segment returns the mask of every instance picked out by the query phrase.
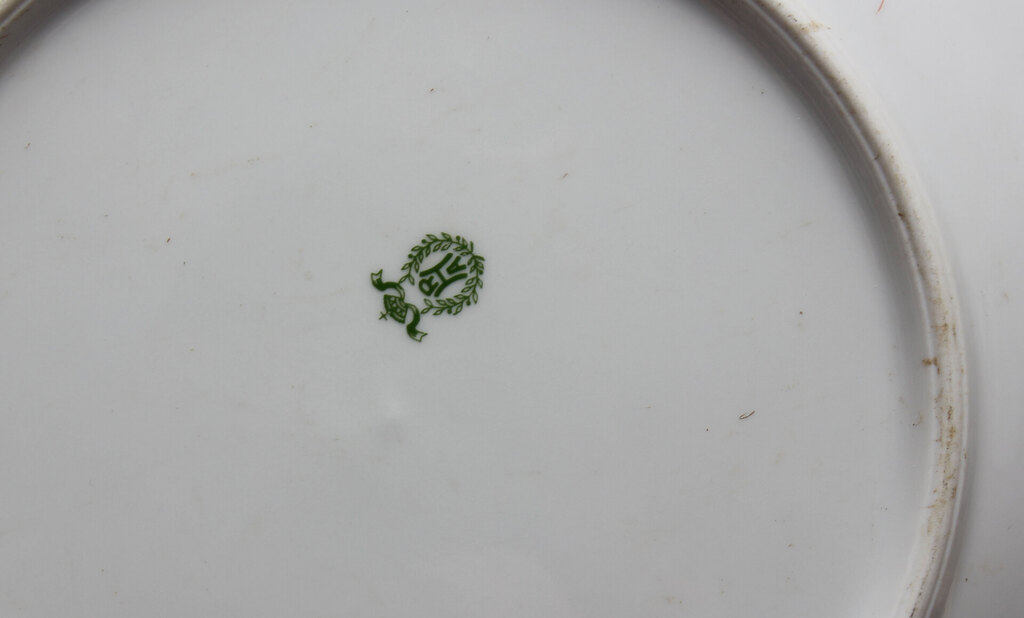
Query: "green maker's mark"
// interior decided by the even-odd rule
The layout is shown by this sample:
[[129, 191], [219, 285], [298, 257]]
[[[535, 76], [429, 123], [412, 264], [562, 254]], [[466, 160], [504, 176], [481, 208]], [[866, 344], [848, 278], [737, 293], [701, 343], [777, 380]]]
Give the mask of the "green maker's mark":
[[[430, 315], [457, 315], [466, 307], [478, 303], [478, 291], [482, 286], [482, 277], [484, 270], [484, 258], [474, 253], [474, 243], [459, 236], [442, 233], [438, 235], [429, 234], [410, 250], [407, 261], [400, 269], [404, 274], [395, 281], [383, 281], [383, 269], [371, 274], [371, 282], [375, 288], [385, 293], [383, 299], [384, 311], [379, 315], [381, 320], [391, 319], [406, 326], [406, 332], [413, 340], [420, 341], [427, 333], [418, 329], [421, 318]], [[408, 296], [404, 284], [410, 285], [409, 293], [421, 297], [422, 308]]]

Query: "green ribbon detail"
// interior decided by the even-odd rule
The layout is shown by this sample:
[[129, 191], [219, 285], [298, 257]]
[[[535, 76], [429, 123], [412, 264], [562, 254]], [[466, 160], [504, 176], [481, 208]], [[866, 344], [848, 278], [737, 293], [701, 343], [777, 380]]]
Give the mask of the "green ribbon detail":
[[[419, 342], [428, 333], [417, 330], [417, 326], [420, 320], [420, 311], [416, 306], [405, 301], [405, 291], [397, 282], [386, 282], [382, 280], [382, 270], [371, 274], [371, 283], [377, 289], [383, 292], [390, 290], [397, 290], [397, 295], [385, 295], [384, 300], [385, 311], [381, 313], [380, 319], [385, 320], [390, 316], [397, 321], [404, 324], [409, 319], [406, 330], [409, 337]], [[411, 311], [411, 319], [409, 317]]]

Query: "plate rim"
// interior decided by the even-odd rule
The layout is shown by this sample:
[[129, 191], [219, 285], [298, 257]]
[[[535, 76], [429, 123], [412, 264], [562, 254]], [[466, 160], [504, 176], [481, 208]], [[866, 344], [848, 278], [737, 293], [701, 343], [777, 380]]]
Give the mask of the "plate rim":
[[967, 404], [968, 376], [960, 310], [950, 264], [932, 206], [921, 182], [894, 135], [879, 97], [860, 79], [827, 26], [816, 20], [795, 0], [707, 0], [746, 31], [747, 38], [773, 61], [774, 68], [792, 80], [822, 119], [870, 192], [870, 207], [885, 214], [898, 229], [900, 242], [913, 270], [926, 326], [925, 339], [932, 355], [925, 363], [937, 372], [931, 384], [932, 412], [937, 427], [924, 520], [914, 541], [906, 584], [894, 616], [913, 618], [935, 615], [942, 609], [952, 579], [957, 551], [957, 525], [960, 518], [966, 477], [968, 413]]

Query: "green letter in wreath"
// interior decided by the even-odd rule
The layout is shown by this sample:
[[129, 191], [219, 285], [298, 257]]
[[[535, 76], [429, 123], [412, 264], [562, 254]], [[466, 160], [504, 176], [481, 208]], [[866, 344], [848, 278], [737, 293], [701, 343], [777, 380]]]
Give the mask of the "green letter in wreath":
[[[484, 258], [475, 253], [473, 243], [459, 236], [443, 233], [439, 235], [429, 234], [410, 250], [407, 261], [401, 268], [402, 274], [396, 282], [383, 281], [383, 270], [371, 274], [371, 282], [375, 288], [385, 293], [383, 300], [385, 310], [379, 315], [382, 320], [391, 319], [406, 326], [406, 333], [413, 339], [420, 342], [427, 333], [417, 329], [422, 316], [457, 315], [465, 308], [478, 302], [478, 291], [482, 286], [482, 277], [484, 270]], [[422, 307], [408, 298], [404, 284], [409, 284], [408, 292], [421, 298]]]

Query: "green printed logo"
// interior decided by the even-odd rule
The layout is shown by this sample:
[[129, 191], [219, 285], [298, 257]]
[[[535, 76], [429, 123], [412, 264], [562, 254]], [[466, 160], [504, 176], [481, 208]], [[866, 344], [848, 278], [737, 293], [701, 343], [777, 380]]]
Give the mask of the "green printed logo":
[[[444, 314], [457, 315], [466, 307], [478, 303], [478, 290], [483, 287], [484, 258], [475, 253], [473, 243], [459, 236], [442, 233], [438, 235], [429, 234], [410, 250], [407, 262], [400, 268], [404, 274], [395, 281], [383, 281], [383, 269], [371, 274], [371, 283], [377, 289], [385, 293], [383, 299], [384, 311], [379, 315], [381, 320], [392, 319], [400, 324], [405, 324], [407, 335], [419, 342], [427, 333], [417, 329], [423, 316]], [[413, 296], [420, 297], [421, 308], [413, 298]]]

